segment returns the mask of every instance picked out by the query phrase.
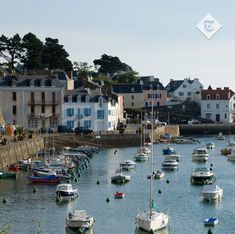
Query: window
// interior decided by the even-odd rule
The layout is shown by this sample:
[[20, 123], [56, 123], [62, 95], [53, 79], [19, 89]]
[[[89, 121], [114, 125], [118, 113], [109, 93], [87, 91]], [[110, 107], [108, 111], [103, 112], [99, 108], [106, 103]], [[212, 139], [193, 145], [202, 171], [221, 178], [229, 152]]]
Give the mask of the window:
[[45, 113], [45, 105], [42, 105], [41, 108], [41, 113]]
[[[42, 92], [41, 95], [42, 103], [45, 104], [45, 92]], [[44, 113], [44, 112], [43, 111], [43, 113]]]
[[91, 128], [91, 121], [89, 120], [85, 120], [84, 123], [84, 127], [87, 128]]
[[160, 106], [160, 102], [157, 102], [157, 106]]
[[104, 119], [104, 110], [97, 110], [97, 119]]
[[179, 96], [184, 96], [184, 92], [179, 92]]
[[52, 113], [54, 116], [56, 112], [56, 108], [53, 104], [52, 109]]
[[224, 117], [226, 120], [227, 118], [227, 114], [225, 112]]
[[29, 129], [33, 129], [37, 128], [37, 120], [35, 119], [29, 119], [28, 122], [28, 127]]
[[31, 92], [31, 103], [34, 103], [35, 101], [35, 96], [33, 92]]
[[159, 98], [159, 94], [155, 94], [155, 98]]
[[35, 113], [35, 108], [33, 104], [31, 107], [31, 114], [34, 115]]
[[85, 108], [84, 111], [84, 115], [86, 116], [90, 116], [91, 114], [91, 109], [89, 108]]
[[67, 120], [67, 127], [70, 128], [74, 128], [74, 121], [73, 120], [69, 120], [68, 122]]
[[133, 103], [132, 101], [131, 106], [134, 107], [134, 102]]
[[67, 116], [71, 116], [69, 117], [74, 116], [74, 109], [72, 108], [68, 108], [67, 111]]
[[210, 94], [207, 94], [206, 98], [207, 100], [211, 99]]
[[206, 113], [205, 115], [207, 119], [211, 119], [211, 113]]
[[219, 104], [216, 104], [216, 109], [219, 109]]
[[52, 92], [52, 103], [54, 103], [55, 105], [56, 101], [56, 93], [54, 92]]
[[108, 110], [108, 115], [111, 115], [111, 110]]
[[14, 92], [13, 91], [12, 96], [13, 101], [14, 101], [18, 100], [16, 98], [16, 92]]
[[151, 99], [149, 98], [154, 98], [154, 94], [148, 94], [148, 98]]
[[148, 102], [145, 102], [145, 106], [148, 107]]
[[134, 99], [134, 95], [132, 95], [131, 97], [132, 101]]
[[218, 94], [215, 95], [216, 100], [219, 100], [220, 99], [220, 95]]
[[109, 121], [108, 124], [108, 128], [111, 128], [111, 121]]
[[17, 111], [16, 110], [16, 106], [13, 106], [12, 112], [13, 110], [13, 115], [14, 115], [18, 114], [16, 113]]
[[188, 86], [184, 85], [183, 84], [183, 88], [186, 88]]
[[161, 94], [160, 92], [159, 97], [161, 100]]
[[207, 104], [207, 109], [210, 109], [210, 104]]
[[68, 98], [68, 102], [72, 102], [72, 95], [69, 95]]
[[192, 92], [188, 92], [188, 96], [192, 96]]

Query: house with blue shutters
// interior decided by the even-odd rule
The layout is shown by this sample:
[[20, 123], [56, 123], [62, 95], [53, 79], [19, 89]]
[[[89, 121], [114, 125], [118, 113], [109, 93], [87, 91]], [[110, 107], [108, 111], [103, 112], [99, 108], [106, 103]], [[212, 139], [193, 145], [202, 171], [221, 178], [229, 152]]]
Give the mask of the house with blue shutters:
[[88, 88], [81, 88], [80, 90], [78, 89], [66, 94], [64, 97], [64, 101], [62, 105], [62, 125], [66, 125], [68, 127], [73, 129], [79, 126], [87, 128], [91, 128], [93, 131], [108, 131], [113, 130], [116, 128], [118, 121], [121, 117], [120, 104], [118, 95], [112, 94], [113, 95], [102, 94], [100, 90], [96, 89], [92, 90]]

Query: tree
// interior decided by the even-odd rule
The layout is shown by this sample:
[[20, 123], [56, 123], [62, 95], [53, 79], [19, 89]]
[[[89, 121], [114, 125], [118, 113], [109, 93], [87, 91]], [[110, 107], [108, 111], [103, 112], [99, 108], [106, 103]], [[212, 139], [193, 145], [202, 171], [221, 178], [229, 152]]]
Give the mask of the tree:
[[132, 71], [128, 71], [126, 72], [122, 72], [117, 74], [114, 78], [114, 80], [118, 81], [116, 82], [119, 83], [136, 83], [136, 82], [138, 78], [138, 72]]
[[19, 35], [20, 34], [15, 34], [14, 36], [9, 38], [5, 36], [2, 33], [2, 35], [0, 38], [0, 57], [4, 58], [9, 64], [10, 68], [12, 68], [13, 69], [17, 59], [19, 60], [21, 58], [21, 54], [23, 50], [22, 47], [21, 39]]
[[58, 39], [46, 38], [45, 41], [42, 58], [42, 63], [44, 67], [48, 67], [50, 69], [60, 68], [66, 70], [72, 70], [72, 64], [70, 60], [68, 58], [69, 55], [65, 50], [63, 45], [57, 44], [59, 43]]
[[21, 60], [23, 63], [25, 68], [30, 69], [41, 68], [42, 64], [41, 65], [42, 58], [43, 46], [43, 42], [41, 42], [33, 33], [29, 33], [25, 35], [22, 40], [22, 46], [24, 50], [25, 53]]
[[131, 67], [126, 64], [121, 62], [119, 58], [115, 56], [115, 57], [107, 55], [108, 54], [103, 54], [100, 59], [97, 59], [93, 61], [94, 65], [97, 66], [98, 66], [98, 72], [109, 77], [111, 77], [116, 73], [120, 72], [121, 71], [131, 71], [132, 69]]
[[73, 64], [73, 68], [75, 72], [76, 70], [78, 73], [78, 78], [81, 78], [89, 76], [96, 76], [96, 72], [92, 69], [94, 67], [90, 65], [89, 66], [87, 62], [79, 62], [79, 63], [75, 61]]

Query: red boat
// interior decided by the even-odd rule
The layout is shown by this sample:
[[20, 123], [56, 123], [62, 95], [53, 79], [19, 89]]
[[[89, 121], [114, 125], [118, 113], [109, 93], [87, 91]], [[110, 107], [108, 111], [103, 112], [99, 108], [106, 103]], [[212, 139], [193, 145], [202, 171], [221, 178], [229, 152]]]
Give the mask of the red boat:
[[115, 198], [124, 198], [125, 194], [122, 192], [116, 192], [114, 195]]
[[14, 164], [10, 165], [8, 169], [12, 171], [19, 171], [20, 169], [20, 168], [17, 164]]

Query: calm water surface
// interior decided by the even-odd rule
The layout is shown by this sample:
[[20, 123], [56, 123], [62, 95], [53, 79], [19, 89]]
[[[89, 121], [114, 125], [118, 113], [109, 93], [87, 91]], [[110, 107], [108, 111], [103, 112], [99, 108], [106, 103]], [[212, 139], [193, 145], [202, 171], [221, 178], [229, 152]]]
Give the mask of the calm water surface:
[[[137, 163], [136, 170], [126, 173], [131, 175], [131, 181], [124, 185], [117, 185], [111, 184], [110, 179], [118, 167], [120, 162], [126, 159], [132, 159], [137, 149], [138, 148], [120, 148], [115, 155], [113, 149], [103, 150], [93, 158], [90, 167], [82, 172], [81, 178], [73, 185], [79, 189], [80, 197], [68, 203], [58, 205], [55, 201], [55, 185], [36, 185], [37, 193], [33, 193], [33, 185], [26, 180], [26, 173], [18, 177], [16, 181], [12, 180], [0, 180], [0, 199], [7, 198], [7, 204], [0, 203], [0, 227], [7, 225], [10, 227], [10, 233], [25, 234], [37, 233], [39, 222], [41, 233], [49, 234], [58, 233], [65, 234], [65, 219], [68, 213], [78, 209], [85, 209], [87, 213], [95, 217], [96, 221], [94, 229], [94, 234], [138, 234], [145, 233], [135, 230], [135, 216], [138, 210], [146, 210], [148, 205], [149, 187], [149, 180], [145, 179], [149, 171], [149, 166], [148, 162], [142, 163]], [[213, 228], [213, 234], [235, 234], [235, 164], [228, 162], [226, 157], [220, 155], [220, 149], [227, 145], [228, 139], [224, 141], [218, 141], [213, 137], [198, 138], [201, 143], [196, 145], [172, 145], [181, 156], [181, 160], [178, 171], [165, 173], [165, 177], [158, 181], [154, 181], [154, 196], [157, 202], [157, 208], [162, 211], [169, 213], [171, 219], [169, 230], [164, 230], [155, 233], [160, 234], [206, 234], [208, 230], [203, 224], [204, 219], [212, 216], [219, 218], [219, 224]], [[194, 186], [190, 184], [190, 177], [191, 173], [196, 167], [205, 165], [209, 167], [212, 162], [213, 169], [217, 179], [216, 183], [224, 190], [224, 197], [222, 201], [213, 203], [203, 202], [200, 194], [202, 186]], [[209, 161], [206, 163], [197, 163], [191, 161], [191, 153], [195, 147], [203, 146], [210, 141], [215, 142], [216, 148], [210, 151]], [[160, 165], [163, 160], [162, 149], [165, 145], [154, 145], [154, 167], [160, 169]], [[125, 199], [115, 200], [112, 195], [117, 191], [121, 191], [126, 194]], [[97, 180], [101, 181], [99, 185], [96, 184]], [[106, 198], [110, 199], [109, 203], [106, 202]], [[171, 183], [166, 183], [167, 178]], [[162, 190], [160, 195], [157, 190]]]

